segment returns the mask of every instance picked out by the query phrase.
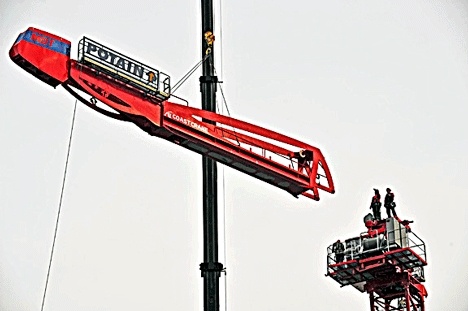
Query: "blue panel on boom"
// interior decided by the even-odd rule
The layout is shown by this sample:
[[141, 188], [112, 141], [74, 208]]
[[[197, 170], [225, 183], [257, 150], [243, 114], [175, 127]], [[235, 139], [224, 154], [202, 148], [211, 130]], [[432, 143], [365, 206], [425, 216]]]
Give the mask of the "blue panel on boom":
[[27, 30], [19, 36], [15, 43], [15, 44], [22, 40], [26, 41], [44, 48], [69, 56], [70, 54], [70, 49], [71, 45], [41, 33], [30, 30]]

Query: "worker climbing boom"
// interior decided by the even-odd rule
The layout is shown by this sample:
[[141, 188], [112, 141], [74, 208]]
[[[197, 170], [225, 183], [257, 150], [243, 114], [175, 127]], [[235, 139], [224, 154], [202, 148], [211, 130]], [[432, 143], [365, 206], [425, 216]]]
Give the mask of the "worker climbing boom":
[[[86, 37], [81, 40], [78, 47], [78, 60], [70, 59], [70, 41], [36, 28], [28, 28], [15, 42], [10, 51], [10, 57], [18, 65], [39, 79], [54, 87], [61, 85], [70, 93], [90, 108], [114, 119], [131, 122], [151, 135], [159, 137], [217, 161], [288, 192], [294, 196], [302, 195], [319, 201], [319, 189], [334, 194], [334, 183], [328, 166], [320, 149], [273, 131], [240, 120], [168, 101], [171, 95], [170, 84], [170, 77], [162, 72], [135, 60]], [[97, 105], [98, 100], [114, 110], [105, 109]], [[84, 96], [91, 96], [91, 100], [86, 100]]]

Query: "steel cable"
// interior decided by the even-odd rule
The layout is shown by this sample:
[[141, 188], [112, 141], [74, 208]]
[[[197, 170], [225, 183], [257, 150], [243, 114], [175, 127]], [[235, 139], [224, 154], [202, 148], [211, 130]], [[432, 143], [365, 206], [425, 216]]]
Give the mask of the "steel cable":
[[187, 74], [186, 74], [172, 87], [171, 92], [172, 93], [173, 93], [190, 77], [202, 64], [211, 54], [212, 53], [209, 53], [205, 55], [202, 60], [199, 61], [193, 68], [189, 70]]
[[63, 178], [61, 191], [58, 210], [55, 227], [53, 241], [51, 251], [46, 280], [43, 296], [42, 300], [41, 311], [43, 311], [45, 302], [46, 295], [48, 287], [49, 280], [52, 262], [55, 246], [57, 235], [60, 216], [63, 199], [66, 178], [68, 166], [69, 158], [74, 127], [76, 114], [77, 104], [77, 100], [75, 100], [75, 104], [73, 114], [70, 134], [66, 159]]

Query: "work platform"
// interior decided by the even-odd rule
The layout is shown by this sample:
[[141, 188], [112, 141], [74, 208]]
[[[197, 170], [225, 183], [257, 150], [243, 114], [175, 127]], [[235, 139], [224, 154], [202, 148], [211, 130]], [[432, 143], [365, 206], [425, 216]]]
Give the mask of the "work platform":
[[377, 311], [379, 307], [386, 311], [398, 310], [417, 311], [424, 311], [424, 299], [427, 295], [426, 289], [421, 283], [425, 281], [424, 268], [427, 264], [425, 243], [408, 227], [410, 222], [391, 217], [383, 220], [371, 220], [366, 216], [365, 221], [368, 231], [362, 233], [357, 237], [346, 239], [343, 244], [345, 250], [336, 255], [332, 244], [327, 249], [327, 275], [343, 287], [349, 284], [361, 292], [366, 292], [370, 295], [371, 311]]

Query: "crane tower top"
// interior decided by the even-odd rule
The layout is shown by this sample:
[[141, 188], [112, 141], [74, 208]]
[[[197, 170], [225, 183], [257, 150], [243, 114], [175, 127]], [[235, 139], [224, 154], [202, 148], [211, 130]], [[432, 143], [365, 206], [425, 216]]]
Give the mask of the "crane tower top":
[[344, 287], [350, 285], [362, 292], [368, 292], [370, 299], [371, 311], [383, 310], [388, 311], [424, 311], [424, 301], [427, 296], [427, 291], [422, 283], [425, 281], [424, 268], [427, 264], [425, 243], [413, 232], [410, 226], [411, 221], [402, 220], [397, 216], [381, 219], [375, 219], [371, 213], [364, 217], [364, 222], [367, 230], [354, 237], [348, 238], [343, 241], [338, 240], [327, 248], [327, 275]]

